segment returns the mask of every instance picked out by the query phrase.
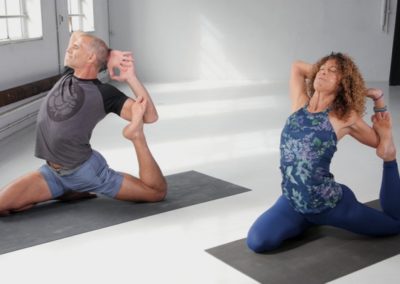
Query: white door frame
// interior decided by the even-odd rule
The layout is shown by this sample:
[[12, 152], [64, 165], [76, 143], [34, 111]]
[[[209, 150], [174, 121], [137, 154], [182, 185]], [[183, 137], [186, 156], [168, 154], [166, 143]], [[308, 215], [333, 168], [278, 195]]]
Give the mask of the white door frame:
[[65, 54], [68, 44], [70, 36], [69, 28], [68, 23], [68, 4], [67, 0], [55, 0], [56, 15], [57, 29], [58, 52], [59, 70], [60, 74], [64, 68], [64, 58]]

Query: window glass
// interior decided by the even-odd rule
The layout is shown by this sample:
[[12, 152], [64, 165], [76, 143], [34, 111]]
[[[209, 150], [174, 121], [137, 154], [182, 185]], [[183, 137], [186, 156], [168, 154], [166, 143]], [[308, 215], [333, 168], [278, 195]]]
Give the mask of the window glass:
[[7, 19], [1, 19], [0, 17], [0, 41], [3, 40], [7, 39], [8, 35], [7, 36], [6, 20]]
[[69, 0], [68, 2], [69, 10], [69, 14], [80, 14], [80, 10], [79, 7], [80, 1], [78, 0]]
[[12, 18], [8, 19], [8, 32], [9, 38], [13, 39], [17, 39], [22, 38], [22, 34], [21, 19], [19, 18]]
[[0, 44], [12, 41], [23, 40], [27, 39], [38, 38], [42, 36], [41, 2], [41, 0], [0, 0]]
[[20, 1], [18, 0], [6, 0], [6, 11], [8, 15], [21, 15], [21, 8]]
[[0, 0], [0, 16], [4, 16], [6, 15], [5, 10], [5, 0]]
[[94, 19], [93, 4], [93, 0], [68, 0], [69, 27], [70, 32], [77, 31], [83, 31], [87, 32], [94, 31]]

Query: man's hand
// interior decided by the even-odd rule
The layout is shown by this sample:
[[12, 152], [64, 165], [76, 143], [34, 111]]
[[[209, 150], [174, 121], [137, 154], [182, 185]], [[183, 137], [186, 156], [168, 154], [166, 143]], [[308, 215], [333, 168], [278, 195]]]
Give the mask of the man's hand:
[[[122, 82], [126, 82], [128, 84], [136, 98], [142, 98], [146, 101], [145, 108], [146, 108], [143, 117], [143, 123], [152, 123], [158, 120], [158, 114], [154, 104], [148, 92], [144, 86], [137, 77], [135, 68], [134, 64], [134, 60], [131, 52], [128, 52], [116, 50], [111, 50], [109, 58], [107, 65], [111, 79]], [[125, 119], [129, 120], [131, 119], [130, 110], [131, 103], [128, 99], [125, 103], [121, 112], [121, 116]], [[118, 75], [114, 73], [114, 69], [118, 69], [119, 73]]]
[[[136, 72], [134, 64], [134, 60], [131, 52], [115, 50], [111, 50], [107, 65], [107, 66], [111, 79], [122, 82], [129, 81], [127, 80], [131, 79], [136, 76]], [[119, 73], [118, 76], [115, 72], [117, 68]]]

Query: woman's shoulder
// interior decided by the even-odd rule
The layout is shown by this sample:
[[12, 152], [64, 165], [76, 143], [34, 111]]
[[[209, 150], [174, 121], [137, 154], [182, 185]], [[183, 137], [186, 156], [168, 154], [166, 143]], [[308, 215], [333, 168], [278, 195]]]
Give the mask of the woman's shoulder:
[[351, 132], [351, 128], [355, 126], [362, 119], [357, 112], [353, 111], [350, 112], [348, 116], [344, 118], [340, 118], [336, 115], [334, 111], [333, 111], [329, 113], [330, 119], [330, 121], [334, 129], [338, 139], [339, 140], [344, 136], [350, 133]]
[[339, 117], [333, 110], [331, 113], [331, 117], [338, 121], [340, 123], [347, 126], [350, 126], [356, 123], [362, 118], [355, 110], [350, 110], [347, 115], [343, 117]]

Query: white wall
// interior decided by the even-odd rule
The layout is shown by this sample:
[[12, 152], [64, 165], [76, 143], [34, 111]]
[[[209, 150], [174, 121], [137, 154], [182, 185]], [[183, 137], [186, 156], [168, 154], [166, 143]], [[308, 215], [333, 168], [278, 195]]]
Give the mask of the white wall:
[[93, 0], [94, 8], [95, 33], [94, 34], [102, 39], [108, 44], [109, 44], [109, 22], [108, 15], [109, 17], [108, 4], [109, 0]]
[[332, 51], [340, 51], [350, 54], [358, 64], [367, 81], [388, 81], [397, 1], [390, 0], [392, 13], [388, 33], [382, 32], [380, 23], [382, 0], [218, 0], [121, 0], [110, 2], [110, 43], [113, 48], [132, 50], [135, 54], [137, 68], [142, 80], [149, 82], [171, 82], [197, 80], [202, 79], [287, 81], [290, 63], [297, 58], [313, 62]]

